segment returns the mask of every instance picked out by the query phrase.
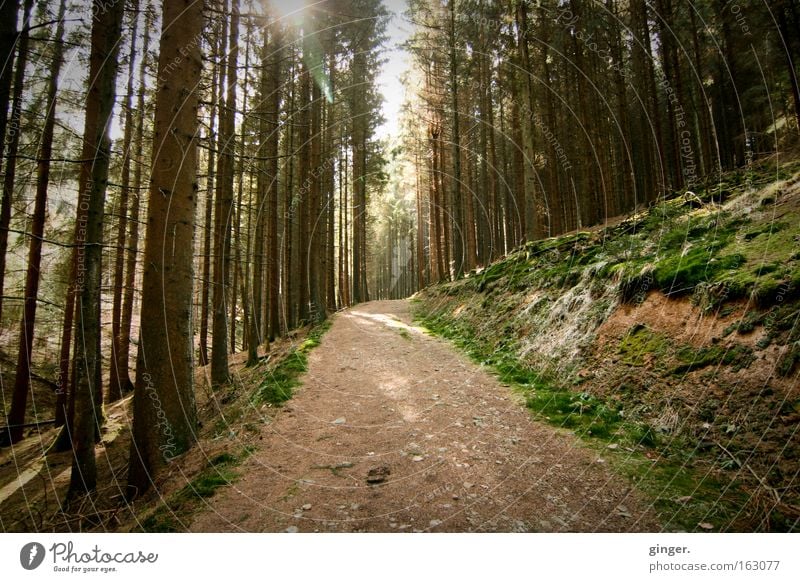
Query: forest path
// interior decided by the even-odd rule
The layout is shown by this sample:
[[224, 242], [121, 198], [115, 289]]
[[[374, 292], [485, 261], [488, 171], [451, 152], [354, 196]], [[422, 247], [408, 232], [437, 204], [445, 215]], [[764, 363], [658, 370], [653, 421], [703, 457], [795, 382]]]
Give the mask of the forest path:
[[581, 445], [576, 437], [535, 421], [511, 390], [445, 342], [412, 327], [408, 301], [369, 302], [338, 314], [319, 346], [309, 354], [309, 368], [301, 386], [273, 422], [263, 427], [259, 447], [239, 469], [242, 478], [216, 494], [192, 522], [192, 531], [659, 531], [651, 509], [599, 457], [599, 453]]

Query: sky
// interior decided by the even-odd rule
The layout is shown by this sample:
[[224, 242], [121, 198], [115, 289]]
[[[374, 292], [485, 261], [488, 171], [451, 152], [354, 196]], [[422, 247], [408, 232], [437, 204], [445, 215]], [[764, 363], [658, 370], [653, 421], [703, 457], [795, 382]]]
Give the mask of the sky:
[[[383, 0], [385, 6], [392, 15], [387, 28], [387, 39], [384, 45], [384, 56], [386, 60], [377, 78], [377, 82], [383, 99], [382, 113], [385, 120], [376, 130], [377, 139], [397, 137], [400, 133], [399, 122], [400, 112], [406, 96], [406, 89], [401, 80], [403, 74], [410, 66], [409, 54], [400, 46], [408, 40], [412, 33], [412, 26], [403, 15], [408, 8], [405, 0]], [[283, 18], [297, 18], [301, 11], [296, 0], [272, 0]], [[122, 133], [118, 118], [114, 117], [111, 132], [114, 139], [120, 138]], [[125, 87], [121, 85], [118, 89], [121, 95]], [[75, 126], [77, 132], [82, 131], [82, 127]], [[82, 84], [85, 77], [78, 75]], [[80, 125], [81, 120], [76, 117], [76, 123]]]
[[401, 108], [405, 99], [405, 93], [406, 89], [401, 80], [403, 74], [409, 66], [410, 62], [408, 52], [398, 47], [410, 37], [412, 30], [410, 23], [404, 18], [403, 14], [407, 9], [406, 0], [384, 0], [384, 4], [391, 13], [392, 17], [388, 25], [384, 56], [386, 60], [377, 78], [378, 85], [384, 100], [382, 110], [385, 120], [383, 124], [377, 128], [376, 138], [388, 138], [399, 135], [399, 119]]

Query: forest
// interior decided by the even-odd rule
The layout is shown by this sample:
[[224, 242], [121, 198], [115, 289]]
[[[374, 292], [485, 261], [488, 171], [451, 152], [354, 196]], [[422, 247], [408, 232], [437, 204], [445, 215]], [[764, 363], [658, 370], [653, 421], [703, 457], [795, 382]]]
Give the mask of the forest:
[[[7, 0], [0, 4], [0, 179], [0, 528], [4, 531], [222, 531], [227, 526], [202, 516], [236, 506], [221, 492], [257, 464], [295, 483], [278, 485], [262, 474], [261, 486], [301, 522], [242, 522], [248, 531], [297, 531], [321, 504], [347, 516], [317, 518], [323, 524], [354, 521], [353, 531], [635, 531], [795, 531], [800, 525], [799, 447], [800, 389], [800, 4], [795, 0], [319, 0]], [[571, 476], [583, 466], [556, 428], [609, 454], [628, 449], [629, 457], [601, 468], [636, 492], [592, 507], [582, 521], [564, 517], [528, 522], [539, 502], [522, 503], [515, 519], [440, 517], [424, 504], [435, 499], [482, 502], [475, 477], [439, 476], [427, 499], [411, 483], [388, 489], [405, 469], [435, 458], [414, 418], [476, 431], [465, 452], [524, 413], [540, 422], [539, 437], [522, 431], [510, 443], [532, 447], [522, 457], [500, 456], [490, 465], [527, 467], [537, 438], [562, 448]], [[370, 466], [355, 490], [388, 490], [386, 502], [418, 507], [415, 524], [376, 521], [381, 509], [310, 486]], [[390, 409], [410, 428], [399, 441], [384, 437]], [[478, 366], [461, 374], [451, 352], [439, 352], [443, 338]], [[485, 404], [486, 410], [439, 419], [451, 396], [456, 408]], [[311, 474], [284, 469], [333, 444], [340, 445], [307, 462]], [[521, 394], [526, 406], [502, 408], [503, 390]], [[360, 445], [326, 432], [353, 428]], [[295, 443], [285, 452], [262, 445], [271, 439]], [[583, 472], [587, 491], [606, 477]], [[369, 466], [375, 452], [400, 459]], [[441, 441], [438, 453], [443, 464], [453, 443]], [[388, 400], [365, 415], [376, 394]], [[642, 470], [640, 461], [655, 458], [658, 468]], [[309, 502], [291, 501], [309, 486]], [[428, 379], [424, 394], [408, 387]], [[460, 459], [458, 471], [480, 466]], [[590, 494], [571, 491], [577, 505]]]

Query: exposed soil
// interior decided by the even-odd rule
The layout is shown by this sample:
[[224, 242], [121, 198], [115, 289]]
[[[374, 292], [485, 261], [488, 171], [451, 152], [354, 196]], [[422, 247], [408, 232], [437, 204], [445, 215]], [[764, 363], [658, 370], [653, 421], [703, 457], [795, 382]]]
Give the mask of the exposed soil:
[[614, 475], [599, 453], [580, 444], [576, 437], [535, 421], [510, 389], [455, 351], [450, 345], [411, 326], [408, 301], [384, 301], [364, 304], [337, 315], [331, 329], [309, 357], [309, 369], [297, 394], [271, 422], [262, 426], [257, 449], [237, 471], [243, 476], [231, 486], [220, 490], [191, 522], [192, 531], [454, 531], [659, 531], [653, 511], [621, 476]]
[[[758, 343], [768, 334], [762, 325], [746, 333], [725, 333], [726, 328], [745, 318], [751, 308], [744, 301], [733, 303], [730, 314], [705, 313], [686, 299], [674, 300], [654, 291], [640, 306], [622, 306], [597, 331], [598, 337], [581, 373], [588, 381], [581, 388], [605, 397], [623, 399], [630, 412], [643, 417], [663, 435], [666, 441], [682, 435], [706, 454], [706, 463], [720, 466], [735, 455], [735, 461], [724, 470], [714, 467], [713, 472], [728, 482], [738, 482], [750, 494], [735, 520], [725, 527], [735, 530], [752, 531], [764, 528], [771, 513], [778, 509], [796, 523], [800, 513], [798, 505], [798, 457], [800, 450], [797, 427], [800, 415], [797, 405], [800, 392], [800, 371], [783, 378], [776, 371], [776, 364], [788, 346], [774, 345], [759, 347]], [[745, 345], [753, 350], [752, 361], [733, 361], [731, 365], [713, 364], [687, 372], [677, 372], [669, 367], [675, 365], [674, 349], [686, 345], [708, 349], [716, 346], [723, 350]], [[623, 338], [640, 325], [669, 339], [666, 353], [658, 355], [643, 353], [639, 364], [623, 362], [618, 349]]]

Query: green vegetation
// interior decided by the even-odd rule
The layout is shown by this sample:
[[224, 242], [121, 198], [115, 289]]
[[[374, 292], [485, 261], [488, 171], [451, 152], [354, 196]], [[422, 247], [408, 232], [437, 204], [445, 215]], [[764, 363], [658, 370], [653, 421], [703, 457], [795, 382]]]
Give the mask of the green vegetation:
[[217, 455], [208, 461], [205, 468], [196, 477], [180, 490], [171, 496], [148, 517], [141, 522], [141, 531], [149, 533], [174, 533], [186, 531], [192, 516], [204, 503], [204, 499], [212, 497], [220, 487], [228, 485], [236, 480], [240, 476], [234, 469], [250, 456], [255, 449], [252, 447], [245, 447], [237, 456], [226, 452]]
[[730, 366], [734, 372], [748, 367], [756, 359], [750, 347], [737, 344], [726, 346], [717, 344], [708, 347], [694, 348], [689, 346], [685, 346], [677, 350], [676, 356], [681, 363], [672, 370], [674, 374], [683, 374], [709, 366], [718, 366], [725, 365]]
[[265, 403], [278, 406], [290, 399], [295, 388], [301, 384], [299, 378], [307, 369], [307, 354], [320, 344], [322, 336], [332, 325], [329, 319], [311, 329], [308, 336], [298, 347], [294, 348], [271, 369], [267, 371], [267, 375], [253, 396], [253, 402], [258, 404]]
[[417, 314], [420, 323], [433, 333], [449, 339], [478, 363], [489, 367], [502, 381], [524, 395], [527, 405], [537, 417], [559, 428], [571, 429], [580, 436], [636, 446], [653, 447], [657, 438], [650, 427], [624, 420], [621, 404], [617, 402], [606, 402], [586, 392], [578, 392], [559, 386], [553, 379], [527, 367], [518, 360], [510, 344], [489, 346], [477, 339], [476, 335], [462, 325], [454, 324], [441, 316], [424, 316], [418, 308]]
[[[699, 522], [710, 523], [716, 528], [790, 530], [793, 518], [781, 513], [788, 505], [772, 510], [766, 518], [760, 504], [769, 487], [793, 487], [784, 476], [797, 452], [786, 448], [786, 439], [800, 411], [796, 399], [787, 399], [761, 378], [735, 374], [763, 358], [775, 358], [777, 377], [792, 377], [800, 366], [800, 251], [800, 218], [796, 196], [787, 198], [785, 184], [775, 184], [775, 168], [727, 176], [715, 186], [674, 196], [605, 229], [527, 243], [505, 258], [460, 280], [427, 288], [414, 303], [417, 319], [430, 330], [450, 340], [522, 396], [537, 419], [572, 432], [598, 451], [651, 498], [666, 528], [696, 530]], [[686, 299], [710, 317], [732, 319], [722, 336], [695, 345], [681, 334], [635, 322], [625, 333], [605, 331], [600, 343], [595, 332], [620, 303], [638, 305], [653, 291]], [[784, 450], [778, 460], [786, 466], [763, 463], [753, 450]], [[799, 166], [794, 164], [780, 168], [780, 179], [797, 178]], [[738, 335], [758, 333], [757, 341], [740, 341]], [[778, 352], [760, 352], [771, 345], [781, 348]]]
[[[415, 304], [418, 321], [433, 333], [449, 339], [477, 362], [487, 366], [505, 383], [525, 397], [527, 405], [537, 418], [561, 429], [570, 429], [589, 446], [596, 448], [641, 490], [654, 500], [654, 506], [668, 530], [695, 530], [699, 521], [726, 524], [739, 517], [742, 508], [747, 502], [747, 494], [735, 483], [727, 482], [714, 476], [698, 463], [702, 452], [688, 440], [674, 435], [664, 435], [645, 422], [626, 418], [622, 401], [602, 399], [586, 392], [577, 392], [566, 387], [560, 387], [556, 381], [522, 364], [509, 344], [491, 346], [481, 342], [463, 322], [457, 322], [441, 314], [425, 313], [423, 304], [417, 300]], [[666, 337], [643, 326], [635, 326], [620, 343], [619, 352], [632, 366], [641, 365], [643, 354], [666, 352], [668, 345]], [[700, 350], [703, 365], [709, 365], [717, 357]], [[687, 350], [680, 353], [687, 359], [696, 355]]]
[[[565, 289], [576, 285], [587, 275], [616, 285], [621, 302], [640, 303], [649, 291], [658, 290], [672, 296], [691, 295], [697, 304], [711, 310], [737, 299], [752, 299], [756, 307], [767, 308], [778, 303], [782, 295], [800, 296], [800, 254], [796, 251], [800, 236], [800, 213], [791, 209], [776, 220], [773, 206], [783, 193], [780, 184], [770, 186], [757, 207], [737, 203], [742, 196], [742, 177], [727, 176], [725, 181], [693, 193], [681, 193], [670, 199], [663, 199], [644, 212], [632, 216], [615, 226], [594, 232], [579, 232], [560, 237], [529, 242], [503, 260], [488, 266], [481, 272], [448, 286], [445, 292], [450, 295], [469, 290], [491, 296], [497, 293], [518, 291], [533, 287], [543, 289]], [[775, 180], [775, 167], [750, 171], [749, 186]], [[797, 164], [786, 164], [777, 174], [788, 177], [797, 171]]]
[[648, 357], [652, 359], [660, 359], [667, 353], [669, 346], [669, 339], [663, 334], [655, 332], [646, 326], [639, 324], [633, 327], [623, 338], [619, 347], [618, 352], [621, 356], [622, 362], [629, 365], [638, 367], [645, 365]]

